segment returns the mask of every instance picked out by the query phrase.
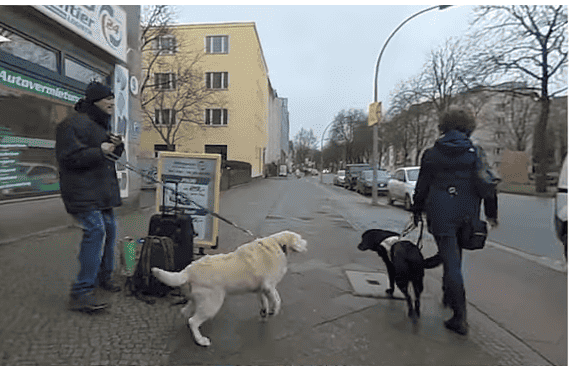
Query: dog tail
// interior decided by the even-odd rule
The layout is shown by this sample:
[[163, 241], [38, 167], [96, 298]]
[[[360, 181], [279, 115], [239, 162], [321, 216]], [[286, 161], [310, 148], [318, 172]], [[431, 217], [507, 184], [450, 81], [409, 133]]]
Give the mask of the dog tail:
[[153, 267], [151, 270], [155, 277], [159, 279], [163, 283], [169, 286], [174, 287], [178, 287], [184, 284], [187, 279], [183, 272], [169, 272], [156, 267]]
[[438, 253], [435, 255], [425, 259], [424, 262], [424, 268], [427, 269], [431, 269], [436, 267], [442, 264], [442, 259]]

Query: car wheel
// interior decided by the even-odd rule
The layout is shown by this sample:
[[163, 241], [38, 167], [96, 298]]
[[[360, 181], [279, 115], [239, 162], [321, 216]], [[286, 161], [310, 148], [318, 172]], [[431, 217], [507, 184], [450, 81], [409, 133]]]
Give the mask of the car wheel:
[[411, 203], [411, 199], [409, 195], [406, 195], [404, 203], [405, 210], [410, 211], [411, 209], [412, 204]]

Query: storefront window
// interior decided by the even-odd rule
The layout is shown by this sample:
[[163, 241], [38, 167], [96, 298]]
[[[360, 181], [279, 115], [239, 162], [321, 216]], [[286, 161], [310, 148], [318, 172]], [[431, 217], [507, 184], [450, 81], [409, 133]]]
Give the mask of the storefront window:
[[57, 54], [53, 51], [29, 40], [25, 39], [14, 33], [5, 29], [0, 26], [0, 36], [5, 38], [0, 44], [0, 50], [44, 67], [52, 71], [57, 72]]
[[36, 95], [20, 90], [0, 85], [0, 109], [4, 115], [0, 122], [0, 199], [4, 200], [8, 199], [49, 194], [55, 194], [59, 192], [59, 180], [57, 164], [55, 154], [55, 139], [56, 127], [62, 120], [73, 112], [73, 104], [40, 95]]
[[69, 77], [82, 82], [88, 85], [92, 80], [96, 80], [100, 82], [104, 82], [105, 76], [101, 73], [97, 72], [70, 59], [66, 57], [64, 64], [65, 71], [65, 75]]

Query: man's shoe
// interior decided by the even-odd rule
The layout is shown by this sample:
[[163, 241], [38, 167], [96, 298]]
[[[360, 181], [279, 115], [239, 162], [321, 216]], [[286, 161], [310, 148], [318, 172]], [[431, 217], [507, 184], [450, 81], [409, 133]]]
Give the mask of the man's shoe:
[[104, 290], [111, 292], [119, 292], [122, 290], [121, 286], [117, 285], [115, 281], [111, 279], [108, 279], [110, 280], [100, 282], [98, 287]]
[[73, 311], [91, 312], [95, 312], [107, 308], [108, 304], [102, 301], [96, 299], [91, 292], [79, 295], [75, 294], [71, 294], [69, 302], [69, 309]]

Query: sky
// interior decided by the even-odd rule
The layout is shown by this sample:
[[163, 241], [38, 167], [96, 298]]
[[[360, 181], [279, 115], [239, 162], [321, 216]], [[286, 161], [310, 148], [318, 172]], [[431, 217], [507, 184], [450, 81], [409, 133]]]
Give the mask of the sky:
[[[380, 51], [391, 33], [408, 17], [433, 5], [201, 5], [183, 6], [177, 5], [177, 23], [195, 23], [245, 21], [255, 22], [266, 62], [269, 70], [269, 78], [279, 97], [288, 98], [289, 120], [290, 124], [289, 141], [302, 129], [312, 129], [320, 147], [320, 142], [325, 130], [339, 112], [353, 108], [362, 109], [367, 113], [369, 104], [374, 100], [374, 82], [375, 68]], [[438, 48], [450, 37], [463, 35], [467, 29], [472, 13], [473, 6], [454, 6], [444, 10], [435, 9], [415, 17], [403, 26], [388, 43], [381, 60], [379, 71], [378, 98], [388, 108], [389, 97], [399, 83], [417, 75], [427, 60], [430, 52]]]

